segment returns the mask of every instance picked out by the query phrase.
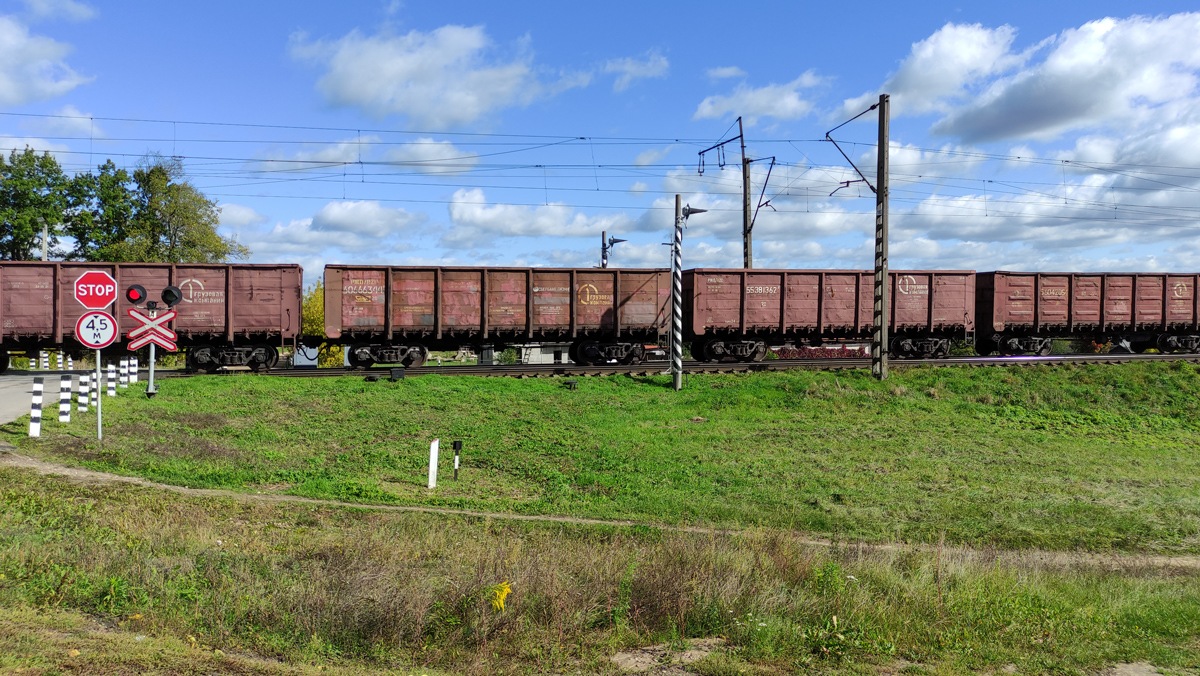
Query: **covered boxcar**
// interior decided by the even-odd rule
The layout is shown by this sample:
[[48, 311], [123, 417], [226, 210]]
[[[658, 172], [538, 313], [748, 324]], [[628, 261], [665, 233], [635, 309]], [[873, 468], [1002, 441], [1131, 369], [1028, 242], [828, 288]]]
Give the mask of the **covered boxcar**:
[[87, 349], [74, 338], [76, 322], [86, 310], [75, 298], [74, 282], [86, 271], [103, 270], [116, 279], [118, 292], [115, 307], [110, 308], [118, 327], [116, 350], [128, 345], [128, 332], [140, 325], [127, 315], [132, 305], [125, 297], [125, 291], [134, 284], [143, 286], [152, 299], [157, 299], [162, 289], [172, 285], [182, 291], [182, 299], [176, 307], [177, 317], [168, 324], [178, 335], [177, 345], [186, 349], [189, 368], [213, 370], [220, 366], [245, 365], [258, 368], [274, 366], [278, 359], [278, 346], [294, 345], [301, 332], [302, 269], [297, 265], [245, 264], [89, 263], [84, 262], [0, 262], [0, 363], [7, 366], [9, 352], [56, 349], [79, 352]]
[[669, 326], [670, 273], [662, 269], [593, 269], [357, 266], [329, 265], [325, 269], [325, 338], [346, 345], [350, 365], [363, 367], [375, 363], [397, 363], [417, 367], [426, 360], [429, 350], [452, 350], [464, 345], [500, 347], [516, 343], [543, 342], [570, 342], [570, 358], [579, 364], [640, 361], [646, 344], [660, 341]]
[[978, 274], [977, 315], [980, 324], [976, 347], [980, 354], [1050, 353], [1053, 338], [1065, 338], [1113, 343], [1114, 348], [1140, 352], [1152, 348], [1168, 351], [1200, 352], [1200, 297], [1197, 293], [1200, 274], [1150, 273], [1070, 273], [997, 271]]
[[[874, 272], [850, 270], [783, 270], [695, 269], [684, 271], [684, 325], [694, 358], [707, 361], [731, 359], [750, 361], [764, 358], [769, 344], [802, 343], [817, 345], [827, 342], [869, 340], [873, 330]], [[971, 271], [890, 271], [890, 352], [897, 356], [938, 356], [947, 354], [952, 338], [968, 339], [974, 329], [975, 272]]]

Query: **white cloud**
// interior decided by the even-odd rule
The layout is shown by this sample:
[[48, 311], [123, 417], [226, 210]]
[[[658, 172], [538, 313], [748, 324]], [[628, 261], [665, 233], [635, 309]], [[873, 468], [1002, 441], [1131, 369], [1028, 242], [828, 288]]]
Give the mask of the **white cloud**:
[[236, 229], [263, 224], [267, 222], [267, 217], [259, 213], [251, 207], [229, 203], [220, 204], [220, 221], [221, 225]]
[[24, 0], [28, 12], [32, 18], [40, 20], [45, 19], [56, 19], [60, 18], [72, 21], [85, 21], [94, 18], [97, 13], [95, 9], [85, 3], [74, 0]]
[[399, 235], [424, 221], [424, 216], [410, 213], [402, 209], [388, 208], [375, 201], [340, 201], [328, 203], [315, 214], [311, 222], [312, 230], [319, 233], [336, 233], [378, 241], [382, 239]]
[[740, 85], [730, 95], [717, 95], [706, 97], [697, 107], [692, 119], [726, 118], [740, 113], [748, 124], [754, 124], [759, 117], [769, 117], [779, 120], [797, 119], [809, 113], [813, 108], [813, 103], [802, 97], [799, 90], [817, 86], [822, 80], [810, 71], [783, 85], [773, 84], [758, 88]]
[[478, 164], [479, 158], [476, 153], [460, 149], [450, 142], [436, 140], [427, 136], [411, 142], [406, 143], [390, 151], [387, 156], [388, 161], [396, 162], [422, 173], [433, 174], [452, 174], [467, 171]]
[[[367, 36], [355, 31], [337, 40], [310, 42], [302, 33], [292, 36], [291, 51], [293, 57], [318, 63], [326, 71], [316, 85], [331, 104], [358, 108], [375, 117], [404, 115], [417, 124], [437, 128], [460, 126], [476, 121], [496, 111], [515, 106], [523, 106], [554, 90], [555, 85], [543, 85], [534, 74], [531, 58], [524, 45], [518, 45], [515, 56], [495, 57], [496, 50], [482, 27], [447, 25], [426, 33], [415, 30], [403, 35], [382, 34]], [[578, 86], [580, 82], [576, 77], [560, 86]]]
[[[914, 114], [947, 110], [951, 102], [973, 94], [972, 87], [988, 76], [1007, 72], [1020, 65], [1027, 55], [1015, 55], [1010, 52], [1017, 31], [1008, 25], [990, 30], [979, 24], [968, 25], [946, 24], [930, 37], [912, 45], [911, 52], [894, 75], [883, 84], [882, 91], [891, 95], [893, 115]], [[843, 103], [843, 112], [851, 114], [877, 102], [879, 93], [869, 93]]]
[[588, 216], [576, 211], [571, 207], [559, 204], [552, 204], [534, 207], [521, 205], [489, 204], [483, 189], [458, 189], [454, 194], [449, 208], [452, 226], [443, 239], [443, 245], [453, 248], [467, 246], [486, 248], [498, 237], [593, 237], [604, 231], [619, 233], [631, 228], [634, 221], [624, 214], [605, 216]]
[[646, 166], [654, 164], [669, 155], [674, 146], [668, 146], [668, 147], [644, 151], [636, 156], [633, 161], [634, 166]]
[[614, 91], [619, 92], [628, 88], [636, 79], [665, 77], [669, 70], [669, 63], [667, 58], [656, 52], [648, 52], [643, 60], [628, 58], [609, 60], [603, 67], [603, 72], [619, 74], [613, 85]]
[[13, 106], [59, 97], [92, 80], [75, 72], [64, 60], [71, 50], [70, 46], [45, 37], [31, 35], [26, 28], [11, 17], [0, 16], [0, 105]]
[[936, 124], [932, 131], [974, 142], [1010, 139], [1051, 140], [1069, 131], [1100, 128], [1120, 128], [1162, 120], [1159, 109], [1183, 102], [1194, 102], [1200, 80], [1200, 50], [1195, 49], [1195, 36], [1200, 34], [1200, 12], [1162, 17], [1106, 18], [1063, 32], [1045, 44], [1046, 58], [1023, 71], [991, 83], [982, 94]]
[[733, 66], [727, 66], [723, 67], [710, 68], [706, 73], [709, 78], [714, 79], [721, 79], [742, 78], [746, 77], [747, 73], [739, 67]]

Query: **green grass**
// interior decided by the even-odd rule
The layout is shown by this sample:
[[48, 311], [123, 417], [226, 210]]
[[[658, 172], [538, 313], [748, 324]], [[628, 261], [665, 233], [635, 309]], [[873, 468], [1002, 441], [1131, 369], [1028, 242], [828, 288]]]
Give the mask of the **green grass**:
[[[898, 369], [882, 384], [863, 372], [799, 372], [689, 377], [684, 391], [674, 392], [667, 377], [584, 378], [573, 392], [554, 379], [517, 380], [429, 376], [399, 380], [210, 377], [164, 380], [149, 401], [133, 391], [105, 402], [104, 444], [95, 441], [94, 414], [78, 415], [70, 426], [47, 420], [40, 440], [27, 439], [23, 420], [0, 428], [0, 436], [33, 456], [185, 486], [282, 493], [355, 502], [431, 506], [723, 527], [780, 528], [848, 540], [935, 542], [1009, 548], [1180, 553], [1200, 553], [1200, 380], [1196, 367], [1182, 363], [992, 369]], [[426, 489], [429, 442], [442, 439], [439, 488]], [[464, 441], [461, 478], [452, 482], [450, 440]]]
[[[1151, 662], [1166, 673], [1193, 674], [1200, 663], [1200, 576], [1195, 565], [1162, 565], [1142, 554], [1197, 555], [1200, 540], [1200, 376], [1192, 365], [1157, 363], [1104, 367], [969, 369], [896, 368], [884, 384], [858, 372], [692, 376], [677, 394], [666, 377], [581, 378], [575, 391], [558, 381], [429, 376], [399, 380], [208, 377], [161, 380], [155, 399], [143, 397], [144, 383], [104, 402], [104, 441], [96, 442], [94, 412], [63, 426], [47, 415], [41, 439], [28, 439], [26, 420], [0, 427], [0, 438], [39, 458], [185, 486], [232, 489], [243, 497], [203, 497], [120, 484], [87, 484], [0, 467], [0, 673], [358, 673], [489, 674], [616, 673], [611, 657], [620, 650], [659, 643], [681, 648], [689, 638], [722, 637], [725, 646], [690, 667], [695, 674], [1093, 673], [1118, 662]], [[639, 525], [591, 525], [265, 501], [256, 494], [305, 496], [369, 504], [426, 506], [637, 521]], [[429, 441], [443, 440], [439, 488], [426, 489]], [[460, 480], [451, 480], [451, 440], [465, 442]], [[494, 591], [505, 582], [512, 589], [501, 610]], [[717, 530], [691, 531], [656, 526], [700, 525]], [[831, 539], [830, 547], [809, 544], [811, 534]]]
[[[512, 674], [615, 673], [610, 657], [621, 649], [658, 643], [681, 646], [688, 637], [723, 636], [726, 646], [692, 667], [698, 674], [876, 673], [884, 667], [915, 673], [1093, 673], [1113, 663], [1145, 661], [1177, 670], [1200, 663], [1200, 577], [1113, 561], [1098, 563], [1071, 555], [1047, 564], [1000, 552], [912, 548], [812, 547], [791, 533], [761, 529], [736, 533], [683, 533], [644, 528], [537, 523], [177, 495], [128, 485], [89, 485], [0, 468], [0, 671], [32, 673], [311, 673], [319, 667], [338, 673]], [[511, 586], [502, 611], [492, 605], [496, 584]]]

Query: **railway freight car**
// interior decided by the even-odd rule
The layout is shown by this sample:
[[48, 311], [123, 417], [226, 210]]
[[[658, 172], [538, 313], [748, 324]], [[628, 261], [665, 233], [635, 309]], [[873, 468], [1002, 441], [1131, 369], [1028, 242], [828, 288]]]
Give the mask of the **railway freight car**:
[[117, 347], [128, 344], [128, 332], [138, 326], [127, 314], [132, 305], [125, 297], [125, 290], [134, 284], [143, 286], [154, 299], [167, 285], [179, 288], [183, 296], [169, 325], [178, 335], [177, 345], [186, 350], [188, 368], [211, 371], [221, 366], [245, 365], [255, 369], [271, 367], [278, 361], [278, 346], [294, 346], [301, 333], [302, 270], [298, 265], [39, 262], [0, 262], [0, 365], [7, 369], [9, 353], [56, 349], [82, 354], [85, 348], [74, 338], [76, 322], [86, 310], [74, 297], [74, 282], [87, 270], [103, 270], [117, 280], [118, 298], [113, 313], [118, 326]]
[[979, 354], [1050, 354], [1053, 339], [1089, 340], [1099, 343], [1112, 342], [1114, 349], [1138, 352], [1153, 348], [1168, 352], [1181, 351], [1200, 352], [1200, 274], [1152, 273], [1049, 273], [996, 271], [978, 274], [976, 315], [980, 325], [976, 345]]
[[452, 350], [464, 345], [501, 347], [515, 343], [570, 342], [570, 359], [576, 363], [595, 364], [612, 362], [631, 363], [641, 360], [646, 344], [660, 342], [669, 327], [670, 273], [664, 269], [595, 269], [353, 266], [328, 264], [325, 269], [325, 335], [328, 340], [346, 345], [348, 358], [352, 366], [364, 367], [376, 363], [423, 364], [430, 350]]
[[[819, 345], [828, 342], [869, 340], [873, 332], [874, 273], [870, 271], [838, 270], [784, 270], [694, 269], [685, 271], [683, 281], [685, 338], [690, 339], [693, 358], [706, 361], [736, 359], [745, 361], [762, 360], [771, 344], [800, 343]], [[890, 271], [890, 353], [898, 357], [946, 356], [953, 338], [970, 339], [974, 328], [976, 279], [973, 271]]]

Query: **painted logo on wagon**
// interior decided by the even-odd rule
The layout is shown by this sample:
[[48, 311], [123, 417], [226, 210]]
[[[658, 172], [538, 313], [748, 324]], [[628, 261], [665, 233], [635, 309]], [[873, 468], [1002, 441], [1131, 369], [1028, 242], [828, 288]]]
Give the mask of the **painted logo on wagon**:
[[927, 284], [921, 283], [912, 275], [903, 275], [897, 281], [897, 289], [901, 294], [910, 295], [928, 295], [929, 290]]
[[1173, 285], [1173, 296], [1176, 298], [1183, 298], [1187, 297], [1188, 285], [1184, 282], [1178, 282]]
[[200, 279], [190, 278], [179, 282], [178, 286], [182, 292], [182, 302], [189, 303], [224, 303], [225, 299], [224, 289], [210, 291], [206, 290], [204, 284]]
[[597, 287], [589, 283], [585, 283], [580, 286], [578, 292], [578, 300], [580, 305], [590, 305], [611, 304], [613, 300], [612, 294], [601, 293]]

